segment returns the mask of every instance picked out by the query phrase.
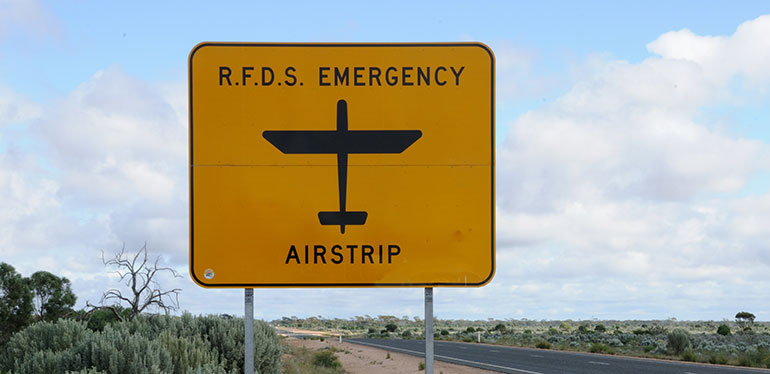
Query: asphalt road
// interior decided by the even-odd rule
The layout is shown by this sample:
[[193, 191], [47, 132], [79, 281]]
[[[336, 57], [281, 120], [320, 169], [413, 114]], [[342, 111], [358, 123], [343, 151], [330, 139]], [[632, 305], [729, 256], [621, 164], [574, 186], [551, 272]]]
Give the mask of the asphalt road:
[[[671, 361], [645, 359], [536, 349], [519, 348], [469, 343], [445, 342], [434, 342], [434, 354], [436, 360], [481, 368], [505, 373], [548, 374], [694, 374], [721, 374], [760, 373], [769, 374], [770, 370], [700, 364]], [[424, 340], [363, 339], [345, 339], [346, 342], [371, 346], [383, 349], [420, 356], [424, 357]]]

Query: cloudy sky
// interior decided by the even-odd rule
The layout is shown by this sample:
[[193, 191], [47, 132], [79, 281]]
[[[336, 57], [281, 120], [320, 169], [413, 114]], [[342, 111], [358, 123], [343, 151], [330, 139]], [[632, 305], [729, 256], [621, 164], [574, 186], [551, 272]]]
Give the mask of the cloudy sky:
[[[99, 1], [52, 2], [32, 0], [0, 0], [0, 261], [9, 263], [25, 276], [42, 269], [70, 278], [78, 298], [77, 308], [99, 300], [102, 290], [118, 284], [101, 262], [101, 253], [138, 249], [146, 242], [150, 252], [185, 275], [162, 283], [181, 288], [180, 307], [195, 313], [243, 313], [243, 291], [201, 289], [188, 278], [188, 189], [187, 56], [200, 41], [317, 42], [393, 42], [482, 41], [492, 48], [497, 58], [497, 273], [488, 287], [470, 289], [437, 288], [434, 313], [440, 318], [617, 319], [731, 319], [740, 309], [752, 312], [761, 320], [770, 320], [770, 47], [770, 4], [761, 1], [597, 2], [438, 2], [299, 2], [284, 6], [251, 2], [214, 3], [182, 1], [105, 4]], [[257, 289], [255, 315], [268, 320], [285, 316], [423, 315], [423, 289]]]

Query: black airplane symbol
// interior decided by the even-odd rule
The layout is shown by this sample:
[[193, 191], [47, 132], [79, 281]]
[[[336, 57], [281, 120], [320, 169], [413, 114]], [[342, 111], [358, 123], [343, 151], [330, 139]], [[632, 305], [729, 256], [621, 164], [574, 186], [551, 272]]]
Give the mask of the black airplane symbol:
[[344, 234], [346, 225], [363, 225], [367, 220], [367, 211], [346, 211], [346, 194], [348, 154], [398, 154], [404, 151], [422, 136], [422, 132], [418, 130], [348, 130], [348, 121], [347, 104], [345, 100], [338, 100], [337, 105], [337, 111], [336, 130], [322, 131], [307, 130], [293, 131], [263, 131], [263, 137], [284, 154], [337, 154], [337, 161], [339, 196], [339, 211], [322, 211], [318, 213], [319, 220], [322, 225], [340, 225], [340, 231]]

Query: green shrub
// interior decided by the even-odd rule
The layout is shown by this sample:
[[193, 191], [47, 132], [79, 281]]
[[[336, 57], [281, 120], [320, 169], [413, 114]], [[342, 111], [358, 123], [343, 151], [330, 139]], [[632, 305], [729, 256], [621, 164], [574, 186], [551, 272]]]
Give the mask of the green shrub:
[[87, 329], [84, 322], [65, 319], [54, 322], [41, 322], [33, 324], [16, 334], [12, 338], [5, 347], [6, 351], [4, 355], [0, 356], [0, 368], [10, 370], [13, 364], [11, 360], [12, 357], [18, 360], [26, 360], [28, 354], [41, 351], [66, 351], [80, 342], [89, 338], [92, 332]]
[[543, 340], [541, 340], [536, 343], [535, 347], [541, 349], [551, 349], [551, 343], [548, 343], [550, 342]]
[[599, 324], [593, 329], [597, 332], [598, 332], [602, 333], [606, 331], [606, 327], [604, 325], [600, 324]]
[[105, 371], [100, 371], [93, 368], [88, 368], [90, 369], [85, 369], [77, 371], [69, 371], [65, 374], [109, 374]]
[[555, 328], [552, 327], [548, 329], [548, 335], [558, 335], [559, 333], [559, 331]]
[[[0, 356], [0, 371], [9, 370], [16, 374], [33, 373], [52, 373], [63, 374], [69, 371], [88, 370], [108, 372], [112, 374], [160, 373], [186, 374], [190, 368], [214, 374], [243, 370], [243, 338], [244, 328], [242, 319], [224, 319], [216, 316], [196, 317], [186, 314], [180, 317], [170, 316], [140, 316], [131, 321], [106, 325], [102, 331], [91, 331], [85, 322], [64, 319], [56, 322], [41, 322], [31, 325], [13, 336], [6, 347], [6, 354]], [[255, 321], [255, 365], [262, 374], [279, 374], [281, 349], [278, 338], [270, 327], [262, 321]]]
[[336, 356], [333, 352], [327, 350], [323, 350], [318, 352], [314, 354], [312, 362], [314, 366], [329, 368], [337, 368], [341, 367], [341, 364]]
[[665, 334], [667, 331], [666, 327], [655, 325], [648, 327], [646, 326], [648, 325], [642, 325], [643, 328], [637, 329], [635, 329], [631, 332], [637, 335], [656, 335]]
[[9, 356], [14, 357], [14, 362], [3, 366], [17, 374], [34, 373], [63, 373], [85, 369], [91, 369], [119, 374], [159, 373], [172, 372], [173, 367], [170, 354], [157, 342], [142, 336], [107, 327], [104, 332], [98, 333], [88, 330], [85, 323], [68, 320], [61, 320], [54, 323], [42, 322], [31, 325], [15, 335], [8, 344]]
[[770, 353], [767, 348], [761, 347], [757, 349], [753, 349], [749, 350], [742, 355], [739, 360], [739, 365], [743, 366], [756, 367], [765, 367], [770, 368]]
[[423, 362], [419, 362], [418, 367], [418, 371], [424, 371], [425, 369], [425, 363]]
[[467, 333], [472, 333], [476, 331], [473, 327], [468, 327], [466, 330]]
[[230, 374], [231, 372], [226, 371], [222, 365], [218, 364], [211, 363], [207, 363], [202, 366], [195, 368], [189, 368], [185, 374]]
[[724, 365], [728, 363], [728, 358], [723, 354], [711, 354], [708, 359], [708, 362], [712, 364], [719, 364]]
[[697, 357], [695, 353], [691, 350], [687, 350], [682, 353], [682, 359], [683, 361], [694, 362], [697, 360]]
[[717, 330], [717, 334], [723, 335], [726, 336], [731, 334], [731, 331], [728, 325], [723, 324], [719, 326]]
[[613, 349], [609, 346], [605, 344], [599, 343], [594, 343], [589, 347], [590, 352], [595, 353], [600, 353], [613, 354], [615, 353]]
[[682, 329], [678, 328], [668, 334], [668, 341], [667, 346], [670, 351], [675, 355], [679, 355], [688, 350], [692, 349], [692, 344], [690, 340], [690, 336], [688, 332]]
[[441, 330], [440, 334], [443, 336], [445, 336], [449, 335], [449, 331], [444, 329], [445, 330]]
[[402, 338], [407, 339], [412, 337], [412, 335], [411, 331], [407, 330], [406, 330], [401, 333]]

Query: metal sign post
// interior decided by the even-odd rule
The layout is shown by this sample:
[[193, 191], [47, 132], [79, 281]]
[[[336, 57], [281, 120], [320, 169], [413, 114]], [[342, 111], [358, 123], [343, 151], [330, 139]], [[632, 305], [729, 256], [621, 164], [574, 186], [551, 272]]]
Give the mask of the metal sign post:
[[245, 293], [244, 296], [245, 306], [244, 325], [245, 329], [244, 346], [244, 355], [245, 360], [244, 365], [244, 370], [245, 374], [254, 374], [254, 341], [253, 318], [253, 312], [254, 308], [253, 301], [253, 288], [244, 288]]
[[434, 374], [434, 365], [433, 322], [433, 288], [429, 287], [425, 287], [425, 345], [426, 343], [425, 352], [425, 374]]

